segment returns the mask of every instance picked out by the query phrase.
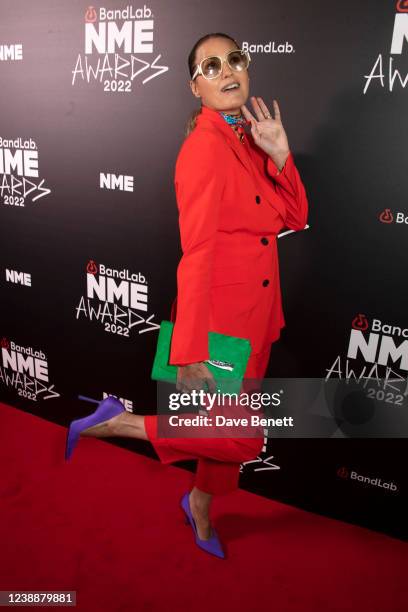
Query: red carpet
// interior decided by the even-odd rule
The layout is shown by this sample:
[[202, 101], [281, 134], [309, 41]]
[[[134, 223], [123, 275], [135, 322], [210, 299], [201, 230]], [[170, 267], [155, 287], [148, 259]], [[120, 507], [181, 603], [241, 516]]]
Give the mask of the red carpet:
[[183, 523], [179, 499], [191, 482], [191, 473], [177, 466], [163, 466], [159, 462], [93, 438], [82, 438], [70, 464], [63, 463], [66, 428], [0, 403], [0, 457], [2, 470], [0, 484], [0, 590], [77, 590], [77, 610], [89, 612], [180, 611], [208, 612], [260, 610], [310, 612], [329, 611], [405, 612], [408, 608], [406, 583], [407, 563], [406, 544], [390, 537], [316, 515], [240, 490], [230, 495], [213, 499], [212, 518], [223, 540], [229, 559], [221, 560], [200, 551], [194, 543], [191, 528]]

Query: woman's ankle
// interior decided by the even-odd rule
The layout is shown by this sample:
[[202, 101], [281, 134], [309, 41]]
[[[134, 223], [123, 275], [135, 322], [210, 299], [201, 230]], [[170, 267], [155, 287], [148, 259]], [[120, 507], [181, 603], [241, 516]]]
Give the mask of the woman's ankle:
[[194, 486], [190, 493], [189, 497], [190, 505], [191, 509], [195, 511], [200, 517], [209, 519], [209, 512], [212, 496], [212, 495], [202, 491]]

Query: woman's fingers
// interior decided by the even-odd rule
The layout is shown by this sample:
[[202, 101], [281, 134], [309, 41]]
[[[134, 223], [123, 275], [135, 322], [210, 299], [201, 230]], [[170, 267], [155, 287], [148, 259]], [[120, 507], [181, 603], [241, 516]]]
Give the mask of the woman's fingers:
[[258, 129], [258, 121], [257, 123], [254, 119], [251, 126], [251, 129], [252, 135], [256, 144], [258, 144], [260, 140], [261, 136]]
[[251, 122], [251, 123], [256, 121], [255, 119], [246, 106], [247, 105], [243, 105], [240, 107], [243, 114], [246, 119]]
[[[265, 119], [265, 115], [260, 105], [259, 99], [260, 100], [262, 99], [261, 98], [253, 96], [251, 96], [251, 102], [258, 120], [259, 121], [261, 121]], [[265, 106], [262, 101], [263, 106], [266, 108], [266, 106]], [[268, 110], [267, 113], [268, 115]]]
[[264, 116], [264, 118], [272, 118], [272, 116], [268, 108], [261, 97], [257, 97], [257, 100]]
[[252, 96], [251, 101], [255, 112], [257, 116], [258, 121], [262, 121], [262, 120], [271, 118], [277, 121], [281, 122], [281, 115], [278, 103], [276, 99], [273, 100], [274, 117], [273, 118], [267, 106], [263, 101], [262, 97], [256, 97]]
[[216, 393], [217, 389], [215, 380], [211, 373], [212, 372], [209, 372], [209, 376], [206, 379], [206, 380], [208, 387], [208, 391], [212, 393]]
[[255, 142], [259, 136], [259, 133], [257, 127], [257, 121], [249, 111], [245, 105], [240, 106], [242, 113], [247, 120], [250, 121], [252, 134], [254, 138]]
[[281, 122], [281, 116], [279, 106], [277, 100], [274, 99], [273, 102], [275, 118], [276, 120]]
[[208, 386], [210, 392], [216, 392], [216, 383], [211, 372], [204, 363], [199, 362], [194, 364], [190, 364], [186, 366], [181, 366], [178, 371], [176, 387], [178, 391], [190, 393], [195, 390], [199, 391], [202, 390], [207, 391], [206, 387]]

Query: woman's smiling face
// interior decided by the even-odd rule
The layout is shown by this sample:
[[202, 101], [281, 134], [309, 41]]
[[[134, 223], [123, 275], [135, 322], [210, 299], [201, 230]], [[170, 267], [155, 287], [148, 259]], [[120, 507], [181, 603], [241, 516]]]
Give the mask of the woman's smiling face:
[[[223, 61], [222, 70], [218, 77], [211, 79], [205, 79], [200, 73], [194, 80], [190, 80], [190, 86], [194, 96], [201, 98], [202, 104], [215, 110], [233, 114], [239, 114], [241, 106], [246, 102], [249, 92], [249, 79], [248, 70], [235, 71], [230, 68], [226, 61]], [[199, 63], [203, 59], [210, 56], [220, 56], [224, 58], [228, 52], [237, 48], [234, 42], [228, 39], [221, 37], [215, 37], [207, 40], [200, 45], [196, 51], [195, 64], [195, 68]], [[240, 87], [227, 91], [222, 91], [225, 86], [230, 84], [235, 81]]]

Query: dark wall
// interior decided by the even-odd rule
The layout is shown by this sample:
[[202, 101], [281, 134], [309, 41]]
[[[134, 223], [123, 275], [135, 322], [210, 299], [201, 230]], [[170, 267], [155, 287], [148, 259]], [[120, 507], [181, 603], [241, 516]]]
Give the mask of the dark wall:
[[[156, 384], [149, 379], [160, 320], [169, 318], [171, 302], [176, 294], [176, 266], [181, 255], [173, 180], [174, 166], [187, 117], [197, 104], [188, 87], [187, 56], [195, 41], [206, 32], [225, 31], [247, 45], [272, 44], [277, 52], [250, 49], [250, 95], [261, 95], [272, 110], [272, 99], [277, 97], [289, 142], [308, 194], [310, 210], [307, 230], [282, 236], [278, 242], [286, 328], [273, 346], [268, 376], [325, 377], [337, 359], [343, 377], [351, 367], [358, 376], [377, 365], [377, 376], [385, 377], [388, 366], [403, 379], [407, 378], [408, 328], [406, 283], [408, 223], [406, 148], [407, 119], [405, 82], [408, 70], [408, 5], [389, 1], [301, 2], [241, 2], [153, 1], [145, 5], [112, 2], [90, 9], [82, 2], [2, 0], [0, 11], [0, 126], [1, 326], [0, 400], [63, 425], [89, 411], [91, 405], [77, 399], [80, 394], [97, 399], [110, 392], [127, 401], [128, 408], [143, 415], [156, 411]], [[242, 466], [242, 486], [257, 493], [402, 537], [405, 528], [399, 516], [403, 483], [402, 440], [379, 439], [269, 439], [258, 462]], [[85, 51], [85, 20], [98, 27], [100, 8], [144, 10], [147, 22], [141, 48]], [[123, 298], [87, 295], [87, 272], [96, 271], [100, 282], [100, 266], [128, 272], [134, 293], [130, 307]], [[379, 362], [379, 355], [347, 357], [354, 329], [368, 342], [374, 332], [400, 346], [402, 357]], [[100, 173], [121, 176], [130, 187], [110, 189], [100, 185]], [[118, 444], [155, 457], [153, 449], [145, 442], [115, 440]], [[33, 349], [28, 371], [18, 365], [15, 346]], [[395, 485], [394, 490], [351, 477], [352, 472]], [[142, 19], [114, 19], [119, 29], [127, 20], [133, 35]], [[123, 74], [114, 75], [115, 52]], [[10, 153], [19, 163], [10, 166]]]

